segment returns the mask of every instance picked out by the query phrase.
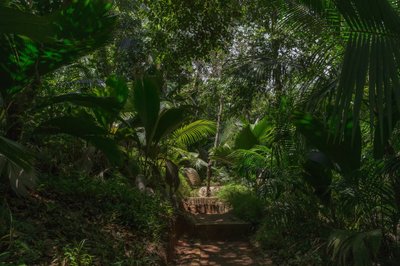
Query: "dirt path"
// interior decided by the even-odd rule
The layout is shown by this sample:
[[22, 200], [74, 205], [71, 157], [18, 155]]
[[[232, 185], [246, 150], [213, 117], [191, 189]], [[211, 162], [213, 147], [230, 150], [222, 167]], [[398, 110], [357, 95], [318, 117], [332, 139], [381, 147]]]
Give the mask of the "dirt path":
[[257, 255], [249, 243], [245, 241], [229, 241], [207, 240], [195, 240], [184, 238], [179, 240], [176, 247], [176, 256], [175, 265], [180, 266], [201, 266], [205, 265], [226, 266], [258, 265], [273, 265], [271, 260], [263, 258], [258, 254]]

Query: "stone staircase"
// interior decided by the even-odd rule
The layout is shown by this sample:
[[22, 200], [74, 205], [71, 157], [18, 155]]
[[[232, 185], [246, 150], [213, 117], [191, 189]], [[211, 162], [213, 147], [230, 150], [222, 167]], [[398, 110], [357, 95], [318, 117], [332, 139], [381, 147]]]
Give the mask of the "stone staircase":
[[231, 212], [231, 208], [229, 205], [215, 197], [191, 197], [183, 200], [182, 204], [185, 211], [186, 229], [187, 233], [195, 238], [209, 240], [228, 240], [241, 239], [249, 235], [252, 225], [234, 216]]
[[221, 214], [229, 212], [232, 208], [226, 203], [221, 201], [216, 197], [189, 197], [183, 200], [183, 206], [186, 212], [188, 212], [194, 214]]

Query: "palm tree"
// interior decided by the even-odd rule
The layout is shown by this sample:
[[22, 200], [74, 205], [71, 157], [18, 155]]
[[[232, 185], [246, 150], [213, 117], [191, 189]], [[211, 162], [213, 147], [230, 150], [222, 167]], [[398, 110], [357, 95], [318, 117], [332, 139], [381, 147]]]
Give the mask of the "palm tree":
[[[146, 179], [157, 178], [155, 182], [160, 183], [161, 174], [165, 167], [165, 177], [167, 182], [171, 189], [177, 189], [179, 182], [178, 170], [179, 158], [183, 156], [188, 158], [187, 146], [197, 142], [215, 133], [215, 123], [205, 120], [198, 120], [188, 123], [190, 116], [190, 110], [189, 106], [170, 107], [167, 103], [161, 102], [159, 94], [161, 87], [160, 79], [154, 76], [147, 76], [142, 79], [137, 80], [133, 92], [133, 100], [134, 114], [125, 123], [121, 124], [116, 134], [120, 134], [120, 137], [126, 141], [131, 141], [135, 143], [134, 149], [138, 149], [139, 173], [144, 175]], [[130, 154], [129, 149], [126, 154]]]

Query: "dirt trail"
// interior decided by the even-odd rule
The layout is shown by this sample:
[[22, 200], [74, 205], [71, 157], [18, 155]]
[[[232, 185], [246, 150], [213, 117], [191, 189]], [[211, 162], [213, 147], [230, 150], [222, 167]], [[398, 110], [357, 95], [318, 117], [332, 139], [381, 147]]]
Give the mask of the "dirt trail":
[[245, 241], [229, 241], [207, 240], [194, 240], [186, 237], [178, 241], [176, 248], [176, 259], [174, 265], [181, 266], [201, 266], [205, 265], [224, 266], [260, 265], [273, 265], [271, 260], [263, 257], [256, 253], [249, 243]]

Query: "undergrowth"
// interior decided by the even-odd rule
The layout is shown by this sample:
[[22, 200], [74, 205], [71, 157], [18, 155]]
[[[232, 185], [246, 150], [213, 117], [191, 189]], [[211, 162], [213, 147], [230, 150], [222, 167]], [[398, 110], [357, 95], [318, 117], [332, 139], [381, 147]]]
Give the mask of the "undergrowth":
[[173, 210], [167, 201], [163, 200], [160, 195], [147, 195], [132, 187], [127, 179], [120, 177], [102, 181], [97, 179], [85, 177], [71, 177], [65, 178], [50, 177], [41, 179], [41, 183], [31, 199], [21, 199], [6, 193], [0, 208], [0, 265], [160, 265], [165, 258], [162, 245], [173, 217]]
[[262, 200], [258, 198], [256, 194], [246, 187], [242, 185], [234, 184], [227, 184], [221, 188], [221, 190], [216, 194], [219, 198], [229, 203], [233, 208], [232, 212], [238, 217], [255, 225], [260, 223], [264, 210], [264, 204]]

